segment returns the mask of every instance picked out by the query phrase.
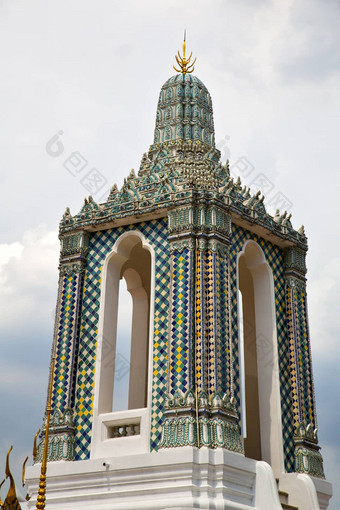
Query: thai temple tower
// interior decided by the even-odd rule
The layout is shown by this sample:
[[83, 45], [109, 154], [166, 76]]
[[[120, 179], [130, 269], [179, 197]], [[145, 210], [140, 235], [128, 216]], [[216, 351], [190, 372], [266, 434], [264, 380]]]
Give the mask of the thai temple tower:
[[[120, 190], [114, 184], [106, 202], [99, 204], [90, 196], [74, 217], [67, 208], [60, 224], [60, 273], [50, 375], [52, 392], [48, 439], [46, 503], [48, 509], [132, 510], [206, 509], [273, 510], [280, 508], [306, 510], [326, 509], [332, 492], [325, 479], [318, 438], [307, 308], [306, 271], [307, 240], [303, 228], [295, 231], [287, 214], [268, 215], [260, 193], [254, 195], [230, 176], [228, 163], [222, 165], [215, 143], [212, 101], [206, 86], [192, 74], [191, 56], [186, 59], [184, 42], [183, 55], [178, 55], [179, 72], [162, 86], [159, 97], [153, 143], [142, 158], [138, 175], [131, 171]], [[127, 410], [113, 411], [114, 382], [122, 364], [116, 345], [120, 285], [124, 279], [132, 300], [131, 348]], [[27, 507], [35, 509], [46, 430], [44, 425], [34, 466], [27, 469], [26, 483], [31, 498]]]

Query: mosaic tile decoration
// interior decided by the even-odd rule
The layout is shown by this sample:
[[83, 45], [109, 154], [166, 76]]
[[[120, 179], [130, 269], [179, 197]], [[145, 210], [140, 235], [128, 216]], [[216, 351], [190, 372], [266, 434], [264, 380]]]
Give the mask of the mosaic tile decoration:
[[[288, 340], [287, 335], [287, 327], [285, 315], [285, 292], [284, 263], [283, 254], [280, 248], [252, 233], [247, 231], [240, 227], [233, 224], [232, 226], [231, 267], [231, 295], [232, 317], [232, 335], [234, 340], [238, 338], [237, 303], [237, 272], [236, 274], [237, 255], [242, 249], [246, 241], [251, 239], [257, 242], [264, 252], [266, 259], [272, 270], [273, 274], [275, 294], [276, 316], [279, 363], [282, 418], [282, 426], [284, 450], [285, 464], [286, 470], [290, 472], [294, 471], [294, 444], [293, 439], [294, 429], [294, 425], [292, 413], [291, 390], [290, 372]], [[240, 379], [238, 355], [238, 343], [237, 340], [233, 343], [235, 397], [240, 408], [239, 392], [240, 386]]]
[[[228, 288], [229, 269], [228, 258], [224, 250], [222, 255], [220, 251], [202, 250], [191, 251], [185, 248], [178, 251], [174, 251], [172, 256], [171, 335], [169, 379], [169, 386], [172, 394], [178, 389], [184, 393], [189, 389], [195, 389], [195, 382], [191, 384], [187, 377], [187, 373], [192, 371], [192, 366], [197, 369], [193, 376], [194, 381], [198, 382], [198, 391], [206, 391], [211, 396], [225, 384], [224, 379], [231, 382], [229, 347], [230, 341], [229, 296]], [[192, 343], [191, 333], [187, 327], [194, 321], [196, 340], [196, 346]], [[186, 262], [191, 257], [195, 257], [196, 276], [193, 275], [193, 267]], [[195, 310], [190, 307], [190, 288], [194, 294]], [[221, 344], [221, 331], [223, 336], [223, 344]]]
[[161, 219], [141, 223], [137, 225], [129, 225], [95, 233], [91, 236], [84, 284], [82, 314], [77, 376], [76, 401], [76, 460], [89, 459], [91, 436], [93, 397], [96, 344], [98, 325], [100, 298], [101, 273], [103, 264], [107, 255], [120, 235], [127, 231], [139, 230], [152, 246], [155, 252], [155, 280], [154, 335], [154, 356], [151, 423], [151, 450], [155, 449], [159, 441], [161, 432], [160, 426], [163, 413], [163, 401], [167, 388], [167, 354], [170, 272], [170, 254], [168, 249], [167, 230], [167, 219]]
[[214, 146], [214, 131], [212, 105], [210, 94], [204, 84], [196, 77], [190, 74], [180, 74], [169, 78], [162, 87], [159, 97], [156, 118], [156, 125], [154, 135], [154, 144], [170, 140], [185, 139], [199, 140], [209, 145]]
[[231, 308], [230, 299], [230, 288], [229, 273], [230, 269], [229, 258], [226, 253], [221, 254], [217, 252], [216, 256], [217, 260], [216, 265], [216, 296], [217, 300], [216, 305], [219, 317], [224, 317], [224, 320], [219, 320], [219, 338], [218, 367], [219, 389], [224, 393], [228, 392], [233, 387], [232, 380], [231, 351], [232, 340], [231, 327], [231, 319], [230, 312]]
[[213, 394], [217, 389], [217, 371], [218, 367], [217, 358], [218, 352], [217, 348], [218, 342], [218, 331], [217, 310], [215, 305], [216, 295], [216, 254], [208, 250], [205, 254], [204, 289], [205, 293], [205, 304], [206, 310], [205, 314], [206, 326], [206, 338], [205, 340], [207, 348], [206, 357], [206, 373], [207, 389], [209, 394]]
[[[167, 219], [161, 219], [134, 225], [129, 225], [95, 233], [91, 236], [83, 289], [75, 402], [76, 412], [76, 460], [89, 459], [91, 436], [96, 343], [99, 313], [101, 272], [104, 261], [119, 236], [125, 231], [140, 230], [155, 250], [156, 258], [155, 274], [156, 278], [154, 321], [154, 355], [150, 444], [152, 450], [156, 449], [160, 439], [164, 396], [167, 390], [167, 356], [169, 329], [169, 298], [171, 274], [167, 235]], [[230, 250], [230, 288], [228, 288], [228, 272], [227, 255], [197, 252], [196, 261], [198, 272], [196, 283], [199, 297], [196, 303], [198, 332], [200, 332], [200, 317], [208, 313], [207, 343], [202, 343], [201, 350], [208, 345], [209, 359], [208, 365], [212, 363], [212, 345], [209, 340], [218, 334], [223, 340], [221, 354], [214, 352], [215, 360], [220, 355], [221, 384], [227, 388], [232, 384], [237, 400], [240, 387], [237, 338], [236, 258], [246, 240], [252, 239], [260, 245], [273, 272], [274, 280], [281, 386], [283, 433], [286, 469], [291, 472], [294, 468], [293, 424], [289, 362], [289, 346], [286, 330], [285, 307], [285, 288], [283, 255], [279, 248], [240, 227], [232, 225], [232, 244]], [[77, 317], [76, 302], [81, 303], [82, 274], [76, 273], [63, 276], [60, 298], [60, 310], [62, 318], [58, 324], [58, 360], [54, 388], [55, 406], [64, 407], [70, 398], [72, 383], [71, 360], [75, 353], [74, 333], [77, 329]], [[180, 253], [175, 252], [176, 261], [172, 268], [180, 275], [191, 274], [190, 266], [194, 252]], [[229, 302], [232, 313], [231, 323], [222, 320], [216, 333], [216, 314], [227, 308]], [[312, 386], [308, 384], [303, 391], [306, 396], [305, 404], [309, 414], [314, 416]], [[177, 287], [175, 291], [182, 300], [190, 299], [189, 282]], [[302, 323], [306, 323], [305, 297], [299, 296], [298, 308]], [[178, 370], [180, 384], [187, 387], [190, 376], [189, 369], [188, 374]], [[304, 339], [304, 348], [308, 348], [308, 332], [305, 327], [300, 333]], [[216, 296], [219, 304], [212, 310], [210, 295]], [[208, 299], [207, 310], [202, 310], [203, 291]], [[205, 276], [204, 286], [199, 275], [202, 269]], [[312, 380], [310, 368], [306, 366], [308, 380]], [[227, 368], [233, 357], [234, 361], [233, 371]], [[184, 356], [188, 356], [190, 349], [184, 348]], [[210, 381], [211, 388], [217, 381]], [[213, 273], [217, 276], [214, 282]]]
[[313, 380], [311, 365], [311, 357], [306, 298], [305, 286], [297, 286], [291, 287], [287, 286], [286, 296], [287, 300], [287, 316], [289, 327], [291, 369], [294, 380], [293, 384], [294, 420], [295, 426], [298, 427], [299, 422], [312, 423], [314, 428], [317, 428], [315, 408]]
[[314, 380], [312, 366], [312, 360], [311, 345], [309, 327], [309, 322], [307, 300], [307, 294], [305, 293], [303, 297], [304, 314], [305, 336], [305, 342], [304, 349], [308, 356], [305, 356], [306, 368], [306, 372], [308, 375], [308, 401], [309, 421], [313, 424], [315, 429], [317, 429], [317, 421], [315, 399]]
[[301, 365], [301, 370], [304, 375], [302, 382], [303, 392], [303, 410], [306, 421], [312, 423], [316, 426], [314, 420], [313, 385], [313, 380], [311, 371], [310, 356], [306, 356], [305, 353], [309, 351], [310, 343], [308, 327], [307, 309], [306, 300], [306, 294], [300, 290], [297, 290], [298, 294], [298, 322], [300, 331], [301, 347], [301, 358], [299, 362]]
[[60, 279], [58, 320], [57, 329], [57, 342], [56, 361], [53, 384], [52, 403], [54, 409], [58, 409], [62, 411], [66, 408], [72, 406], [73, 391], [74, 385], [74, 371], [76, 355], [76, 350], [78, 342], [79, 324], [79, 311], [81, 304], [81, 294], [83, 282], [83, 277], [82, 273], [73, 273], [72, 275], [64, 274]]
[[204, 290], [203, 286], [204, 268], [203, 262], [204, 258], [204, 253], [197, 250], [195, 254], [196, 258], [196, 288], [195, 295], [196, 317], [196, 372], [198, 391], [202, 391], [205, 386], [205, 368], [204, 364], [205, 354], [205, 311], [202, 305], [204, 302], [204, 295], [203, 297]]
[[289, 287], [288, 282], [286, 284], [286, 313], [288, 329], [289, 345], [290, 368], [291, 376], [291, 389], [293, 412], [294, 425], [296, 429], [302, 421], [301, 409], [302, 411], [301, 398], [300, 371], [300, 365], [296, 359], [300, 357], [299, 353], [300, 349], [297, 339], [295, 323], [296, 323], [295, 298], [294, 288]]
[[192, 273], [192, 251], [187, 249], [180, 252], [174, 251], [171, 257], [171, 308], [170, 331], [170, 352], [169, 375], [169, 387], [172, 395], [177, 389], [184, 393], [189, 390], [191, 381], [192, 341], [192, 318], [190, 313], [191, 307], [191, 298], [193, 282]]

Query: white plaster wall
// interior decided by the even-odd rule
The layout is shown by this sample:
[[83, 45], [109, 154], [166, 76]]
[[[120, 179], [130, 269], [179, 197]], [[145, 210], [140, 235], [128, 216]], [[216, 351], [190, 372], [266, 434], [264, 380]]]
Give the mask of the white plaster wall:
[[[76, 462], [65, 462], [61, 461], [48, 464], [47, 477], [47, 509], [52, 510], [134, 510], [198, 509], [205, 510], [282, 510], [278, 497], [276, 481], [273, 471], [267, 463], [247, 458], [240, 454], [221, 449], [183, 447], [148, 453], [133, 453], [120, 457], [110, 457], [109, 453], [105, 458]], [[331, 485], [323, 480], [314, 479], [306, 475], [287, 474], [280, 487], [299, 499], [290, 499], [290, 505], [299, 501], [299, 510], [326, 510], [331, 491]], [[32, 498], [26, 506], [35, 510], [40, 471], [40, 464], [26, 468], [26, 486]]]

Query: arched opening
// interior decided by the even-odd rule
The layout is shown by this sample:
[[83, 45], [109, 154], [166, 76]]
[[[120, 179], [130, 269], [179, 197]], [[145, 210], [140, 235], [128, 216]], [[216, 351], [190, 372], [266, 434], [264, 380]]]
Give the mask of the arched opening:
[[131, 296], [132, 300], [131, 346], [130, 353], [130, 371], [129, 380], [128, 409], [135, 409], [147, 407], [148, 354], [150, 296], [151, 262], [150, 253], [142, 248], [141, 244], [132, 251], [130, 259], [124, 265], [122, 269], [122, 274], [126, 281], [127, 289]]
[[113, 394], [112, 411], [120, 411], [128, 409], [129, 391], [129, 383], [131, 363], [131, 337], [132, 315], [132, 298], [127, 288], [127, 283], [124, 277], [120, 281], [119, 288], [116, 343], [114, 356], [115, 362], [115, 366], [113, 386]]
[[147, 389], [147, 371], [150, 295], [151, 267], [151, 259], [149, 251], [143, 248], [140, 238], [132, 234], [123, 238], [118, 247], [117, 253], [112, 256], [108, 264], [105, 277], [106, 281], [104, 292], [105, 307], [103, 317], [103, 347], [102, 354], [104, 358], [101, 368], [101, 378], [99, 386], [99, 413], [107, 413], [112, 411], [113, 393], [115, 374], [124, 372], [127, 361], [124, 357], [123, 353], [117, 352], [116, 346], [119, 305], [119, 288], [122, 277], [126, 282], [126, 287], [132, 298], [132, 311], [131, 338], [129, 378], [128, 409], [134, 409], [146, 407]]
[[[95, 392], [94, 401], [91, 457], [95, 457], [105, 451], [107, 441], [113, 441], [114, 447], [112, 454], [123, 455], [126, 441], [123, 448], [119, 442], [125, 441], [130, 434], [133, 441], [144, 434], [144, 445], [146, 449], [149, 416], [148, 409], [151, 391], [148, 382], [150, 371], [149, 366], [152, 355], [150, 345], [152, 323], [154, 258], [152, 250], [146, 243], [141, 233], [136, 230], [124, 234], [117, 240], [112, 252], [107, 258], [103, 267], [96, 368]], [[119, 304], [119, 297], [125, 294], [121, 292], [125, 285], [131, 301], [130, 324], [124, 324], [123, 330], [118, 334], [118, 327], [126, 310], [126, 291], [124, 301]], [[137, 450], [143, 447], [134, 445]], [[125, 403], [123, 396], [125, 391]]]
[[238, 258], [238, 282], [239, 300], [238, 313], [242, 322], [239, 329], [244, 338], [240, 339], [241, 379], [241, 394], [244, 399], [242, 403], [242, 420], [244, 440], [245, 455], [256, 460], [263, 460], [269, 463], [277, 476], [284, 471], [281, 414], [279, 373], [277, 345], [274, 290], [272, 272], [259, 245], [253, 241], [247, 241]]

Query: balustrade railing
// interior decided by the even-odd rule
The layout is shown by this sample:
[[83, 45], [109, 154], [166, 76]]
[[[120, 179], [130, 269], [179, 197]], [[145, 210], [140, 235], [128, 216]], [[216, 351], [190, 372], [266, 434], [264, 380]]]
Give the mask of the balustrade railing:
[[109, 426], [108, 429], [108, 438], [119, 438], [140, 435], [140, 424], [138, 423], [131, 423], [133, 424], [128, 424]]

